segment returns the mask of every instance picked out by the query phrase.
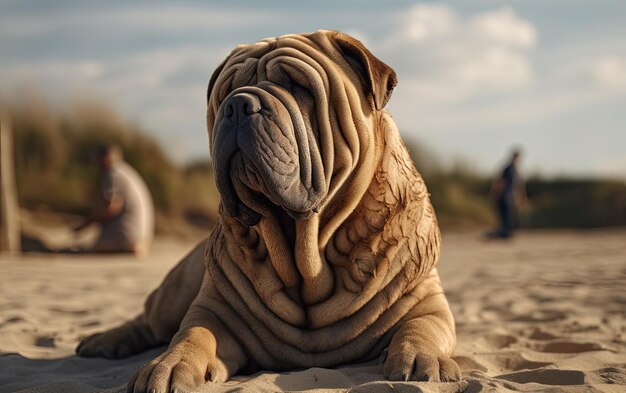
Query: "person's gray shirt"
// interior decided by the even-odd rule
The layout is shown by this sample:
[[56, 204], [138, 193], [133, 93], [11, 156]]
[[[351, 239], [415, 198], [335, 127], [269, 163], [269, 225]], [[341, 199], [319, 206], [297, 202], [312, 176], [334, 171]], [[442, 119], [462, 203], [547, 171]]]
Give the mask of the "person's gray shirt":
[[101, 185], [102, 197], [107, 201], [114, 197], [123, 200], [123, 206], [121, 212], [112, 220], [103, 224], [101, 235], [94, 247], [95, 249], [112, 251], [119, 250], [136, 250], [136, 247], [148, 247], [154, 233], [154, 206], [148, 188], [138, 173], [128, 164], [120, 160], [112, 164], [111, 168], [103, 174]]

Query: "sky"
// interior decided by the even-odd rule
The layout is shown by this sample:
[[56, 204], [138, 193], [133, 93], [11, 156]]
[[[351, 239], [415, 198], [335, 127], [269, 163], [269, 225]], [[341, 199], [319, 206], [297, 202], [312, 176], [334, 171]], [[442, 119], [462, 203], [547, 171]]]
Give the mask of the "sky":
[[284, 34], [329, 29], [344, 31], [361, 40], [372, 52], [396, 70], [399, 82], [388, 106], [405, 140], [425, 146], [442, 166], [460, 164], [485, 173], [495, 173], [515, 145], [524, 149], [523, 171], [546, 176], [596, 176], [626, 178], [626, 1], [532, 0], [504, 1], [492, 0], [424, 1], [234, 1], [225, 2], [147, 1], [1, 0], [0, 5], [0, 97], [10, 100], [26, 88], [35, 90], [60, 107], [89, 96], [108, 103], [161, 141], [173, 159], [183, 162], [209, 157], [205, 123], [206, 87], [213, 71], [235, 45]]

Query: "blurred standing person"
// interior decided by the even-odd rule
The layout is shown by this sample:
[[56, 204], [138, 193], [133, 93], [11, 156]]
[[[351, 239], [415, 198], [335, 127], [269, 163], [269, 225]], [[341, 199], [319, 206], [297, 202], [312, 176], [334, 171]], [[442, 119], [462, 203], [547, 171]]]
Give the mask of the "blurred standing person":
[[492, 183], [489, 196], [493, 203], [499, 218], [499, 228], [496, 230], [487, 234], [488, 238], [500, 238], [505, 239], [511, 237], [513, 233], [514, 219], [516, 207], [522, 207], [527, 206], [528, 202], [524, 181], [520, 176], [518, 170], [521, 157], [521, 149], [514, 149], [508, 162], [500, 174]]
[[140, 255], [147, 251], [154, 234], [154, 209], [152, 199], [145, 183], [137, 172], [123, 160], [120, 148], [112, 146], [99, 146], [97, 153], [97, 160], [101, 172], [100, 193], [101, 203], [93, 212], [87, 221], [75, 228], [77, 232], [95, 222], [101, 224], [101, 233], [95, 243], [85, 252], [128, 252]]

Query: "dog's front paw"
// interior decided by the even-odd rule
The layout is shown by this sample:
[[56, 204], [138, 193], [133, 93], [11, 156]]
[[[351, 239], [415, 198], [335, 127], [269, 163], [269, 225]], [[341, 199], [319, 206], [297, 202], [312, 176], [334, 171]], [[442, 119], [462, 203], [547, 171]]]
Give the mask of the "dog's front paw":
[[228, 377], [228, 373], [224, 363], [214, 357], [207, 360], [205, 356], [196, 354], [192, 351], [168, 351], [153, 360], [137, 371], [127, 386], [127, 393], [179, 393], [196, 391], [205, 382], [224, 382]]
[[458, 381], [462, 378], [459, 366], [450, 357], [432, 350], [424, 350], [412, 345], [405, 345], [400, 348], [388, 348], [381, 356], [384, 376], [390, 380], [403, 381], [415, 380], [416, 381], [424, 381], [447, 382]]

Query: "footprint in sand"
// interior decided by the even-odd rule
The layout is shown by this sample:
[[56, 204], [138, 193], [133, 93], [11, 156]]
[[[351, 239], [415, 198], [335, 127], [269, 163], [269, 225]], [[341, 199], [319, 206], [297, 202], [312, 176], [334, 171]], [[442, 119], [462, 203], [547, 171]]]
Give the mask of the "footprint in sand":
[[573, 370], [545, 369], [536, 369], [534, 370], [522, 371], [514, 373], [505, 374], [497, 376], [495, 378], [523, 384], [530, 383], [535, 383], [547, 385], [582, 385], [585, 381], [585, 373], [581, 371]]
[[56, 348], [55, 339], [53, 336], [45, 335], [37, 336], [35, 332], [31, 335], [26, 334], [16, 337], [16, 341], [26, 348], [32, 347], [47, 348]]
[[522, 352], [511, 354], [509, 358], [503, 360], [502, 364], [503, 368], [512, 370], [513, 371], [528, 370], [532, 370], [537, 369], [548, 366], [552, 364], [551, 362], [539, 361], [534, 361], [527, 358], [525, 353]]
[[512, 318], [511, 321], [520, 322], [550, 322], [564, 319], [568, 316], [565, 312], [558, 310], [553, 310], [548, 309], [544, 310], [538, 310], [530, 313], [526, 315], [520, 315]]
[[508, 347], [513, 344], [518, 342], [518, 340], [515, 336], [507, 334], [488, 334], [480, 338], [480, 340], [487, 348], [492, 349], [500, 349]]
[[555, 353], [569, 353], [567, 354], [604, 350], [615, 352], [615, 351], [600, 344], [596, 343], [584, 343], [569, 341], [556, 340], [554, 341], [543, 343], [528, 343], [529, 348], [540, 352]]
[[528, 339], [535, 341], [526, 342], [526, 347], [539, 352], [550, 353], [555, 353], [572, 354], [586, 352], [606, 350], [614, 352], [614, 350], [598, 343], [590, 342], [578, 342], [566, 339], [553, 333], [547, 331], [540, 328], [536, 328], [528, 335]]
[[92, 321], [90, 321], [83, 323], [78, 326], [81, 328], [88, 328], [97, 326], [101, 325], [101, 322], [96, 320]]
[[85, 309], [73, 310], [67, 309], [60, 307], [50, 307], [49, 310], [56, 313], [71, 315], [79, 316], [88, 314], [90, 312], [94, 312], [94, 310], [83, 310]]
[[615, 367], [602, 368], [604, 369], [594, 370], [591, 374], [598, 379], [598, 383], [611, 384], [622, 385], [626, 385], [626, 368]]
[[533, 340], [552, 340], [560, 338], [560, 337], [549, 332], [537, 328], [532, 331], [532, 332], [528, 337]]
[[454, 356], [453, 358], [457, 363], [463, 372], [479, 371], [486, 372], [490, 369], [492, 370], [508, 370], [515, 371], [539, 369], [553, 364], [552, 362], [540, 361], [535, 361], [527, 358], [527, 354], [521, 352], [517, 353], [495, 354], [485, 354], [481, 355], [482, 361], [466, 356]]
[[55, 348], [56, 347], [55, 343], [55, 339], [52, 337], [41, 336], [43, 337], [37, 337], [35, 338], [35, 342], [34, 344], [39, 347], [51, 348]]
[[453, 356], [453, 359], [458, 365], [463, 372], [479, 371], [484, 372], [488, 371], [488, 367], [479, 362], [471, 357], [459, 355], [460, 356]]
[[0, 323], [0, 328], [13, 324], [23, 322], [27, 322], [26, 319], [23, 318], [19, 316], [13, 316], [15, 317], [10, 317]]
[[626, 385], [626, 369], [615, 367], [609, 367], [591, 371], [566, 370], [554, 369], [539, 369], [505, 374], [497, 376], [495, 378], [523, 384], [530, 383], [537, 383], [547, 385], [572, 385], [595, 384]]

